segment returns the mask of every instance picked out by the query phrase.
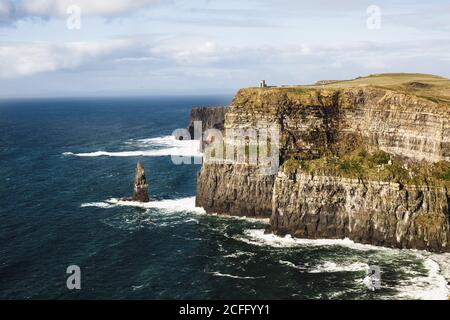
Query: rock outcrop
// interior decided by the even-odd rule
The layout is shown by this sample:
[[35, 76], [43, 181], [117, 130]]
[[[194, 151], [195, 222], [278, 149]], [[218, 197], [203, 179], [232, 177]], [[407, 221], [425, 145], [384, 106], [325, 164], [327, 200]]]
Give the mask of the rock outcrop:
[[188, 130], [190, 133], [192, 139], [194, 139], [194, 121], [202, 121], [202, 133], [209, 129], [217, 129], [223, 131], [224, 125], [225, 116], [227, 108], [225, 107], [198, 107], [192, 109], [190, 117], [190, 121], [188, 126]]
[[280, 169], [275, 175], [259, 175], [258, 164], [204, 164], [198, 176], [196, 205], [203, 206], [207, 212], [212, 213], [266, 217], [271, 216], [270, 232], [309, 238], [339, 238], [348, 237], [358, 242], [397, 247], [426, 249], [434, 251], [450, 251], [449, 203], [450, 173], [450, 80], [433, 76], [400, 74], [396, 75], [380, 75], [343, 82], [334, 82], [317, 86], [241, 89], [225, 113], [224, 130], [252, 127], [259, 122], [276, 124], [280, 129]]
[[148, 185], [146, 180], [145, 173], [143, 165], [139, 162], [138, 161], [136, 168], [134, 183], [134, 193], [132, 199], [132, 201], [143, 202], [148, 202], [150, 201], [148, 193]]
[[199, 174], [197, 188], [196, 206], [204, 208], [207, 213], [224, 213], [235, 216], [266, 217], [270, 216], [272, 211], [272, 205], [271, 196], [273, 187], [275, 180], [275, 176], [271, 175], [260, 175], [256, 166], [249, 166], [244, 164], [238, 165], [205, 164]]

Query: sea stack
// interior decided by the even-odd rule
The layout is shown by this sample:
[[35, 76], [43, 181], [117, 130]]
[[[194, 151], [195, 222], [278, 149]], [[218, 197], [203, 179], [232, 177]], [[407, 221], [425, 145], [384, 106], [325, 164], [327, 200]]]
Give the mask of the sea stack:
[[146, 180], [145, 173], [143, 165], [139, 162], [137, 162], [135, 177], [134, 184], [134, 192], [132, 200], [134, 201], [141, 202], [149, 202], [148, 187], [147, 181]]

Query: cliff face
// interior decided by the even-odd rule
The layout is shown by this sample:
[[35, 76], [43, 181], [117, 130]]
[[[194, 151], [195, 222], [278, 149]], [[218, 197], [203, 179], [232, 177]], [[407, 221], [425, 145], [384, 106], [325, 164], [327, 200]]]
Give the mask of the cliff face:
[[383, 87], [379, 77], [345, 82], [334, 82], [327, 85], [285, 88], [253, 88], [240, 90], [225, 115], [224, 130], [255, 126], [258, 122], [273, 123], [280, 127], [280, 168], [277, 174], [271, 176], [257, 175], [258, 165], [205, 164], [198, 176], [197, 204], [205, 207], [207, 212], [253, 216], [271, 216], [270, 232], [312, 238], [326, 237], [335, 238], [348, 237], [359, 242], [399, 247], [427, 249], [437, 251], [449, 251], [449, 229], [450, 133], [450, 81], [434, 77], [431, 84], [410, 80], [399, 76]]
[[209, 129], [213, 129], [224, 130], [224, 119], [227, 108], [225, 107], [199, 107], [197, 108], [193, 108], [191, 112], [189, 126], [188, 124], [188, 129], [190, 133], [192, 139], [194, 139], [194, 121], [202, 121], [202, 132], [203, 132]]
[[432, 162], [444, 161], [450, 161], [450, 107], [408, 94], [382, 89], [354, 89], [344, 91], [338, 102], [343, 114], [342, 127], [350, 131], [360, 133], [366, 143], [392, 154], [400, 155], [418, 160], [424, 160]]
[[239, 165], [232, 165], [208, 164], [204, 165], [198, 176], [196, 206], [203, 207], [207, 213], [224, 213], [237, 216], [262, 217], [269, 217], [272, 212], [272, 201], [271, 197], [275, 176], [265, 175], [260, 174], [257, 167], [243, 164]]
[[254, 123], [259, 120], [279, 123], [281, 128], [281, 141], [282, 159], [301, 158], [308, 159], [320, 157], [331, 148], [339, 148], [339, 143], [359, 139], [370, 147], [377, 148], [395, 155], [401, 155], [415, 159], [435, 162], [443, 160], [450, 161], [450, 112], [448, 105], [444, 105], [412, 95], [387, 89], [380, 89], [371, 87], [336, 89], [309, 87], [308, 88], [256, 89], [244, 89], [239, 91], [232, 104], [236, 107], [231, 107], [224, 126], [228, 128]]
[[275, 181], [273, 192], [273, 213], [271, 219], [270, 230], [277, 234], [291, 234], [296, 237], [309, 238], [342, 238], [347, 237], [357, 242], [379, 245], [407, 248], [428, 249], [434, 251], [447, 251], [450, 243], [448, 208], [449, 200], [449, 190], [445, 187], [411, 186], [404, 186], [395, 182], [370, 181], [330, 176], [315, 176], [311, 174], [306, 174], [298, 170], [289, 171], [282, 167]]

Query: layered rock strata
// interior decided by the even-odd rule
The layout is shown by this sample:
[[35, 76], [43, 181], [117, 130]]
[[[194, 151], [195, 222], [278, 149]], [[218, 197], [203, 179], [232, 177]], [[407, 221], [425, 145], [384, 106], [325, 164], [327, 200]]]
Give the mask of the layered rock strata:
[[224, 130], [253, 127], [260, 123], [276, 124], [280, 129], [279, 148], [280, 169], [274, 175], [261, 175], [257, 164], [204, 164], [198, 176], [197, 203], [210, 213], [271, 217], [269, 232], [309, 238], [339, 238], [348, 237], [358, 242], [397, 247], [426, 249], [434, 251], [450, 251], [449, 243], [450, 135], [450, 80], [424, 75], [381, 75], [347, 82], [335, 82], [319, 86], [241, 89], [225, 113]]

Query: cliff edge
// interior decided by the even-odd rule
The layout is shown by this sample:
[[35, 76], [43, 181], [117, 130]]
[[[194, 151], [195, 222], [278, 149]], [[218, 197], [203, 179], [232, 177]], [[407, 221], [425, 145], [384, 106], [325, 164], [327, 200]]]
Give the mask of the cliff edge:
[[223, 126], [225, 131], [235, 128], [248, 128], [259, 122], [276, 124], [280, 128], [279, 143], [279, 169], [272, 175], [260, 175], [257, 164], [243, 163], [205, 163], [198, 175], [196, 203], [210, 213], [270, 217], [270, 232], [308, 238], [349, 238], [358, 242], [404, 248], [427, 249], [433, 251], [450, 251], [449, 197], [450, 179], [450, 80], [437, 76], [417, 74], [382, 74], [346, 81], [325, 82], [310, 86], [240, 89], [225, 114]]

